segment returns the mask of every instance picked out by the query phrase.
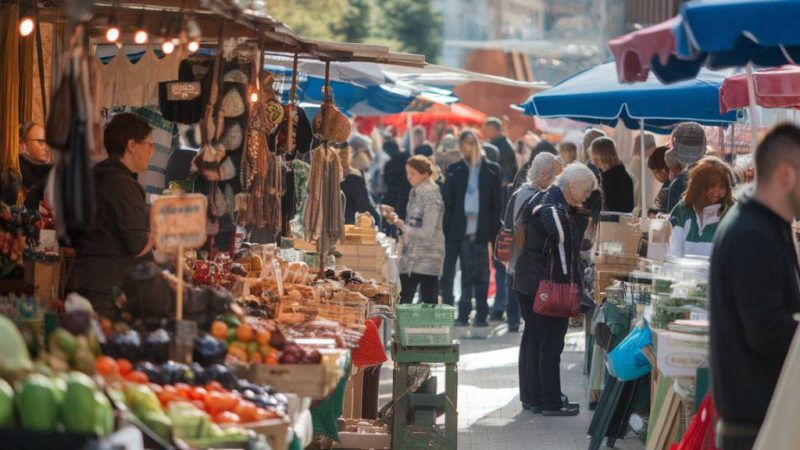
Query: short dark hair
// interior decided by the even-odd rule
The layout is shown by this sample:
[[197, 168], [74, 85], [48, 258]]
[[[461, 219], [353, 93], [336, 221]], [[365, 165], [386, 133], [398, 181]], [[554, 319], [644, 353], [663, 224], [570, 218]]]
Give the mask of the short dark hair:
[[790, 123], [783, 123], [775, 126], [767, 133], [758, 146], [755, 152], [755, 158], [756, 180], [759, 184], [770, 180], [778, 164], [782, 162], [786, 162], [790, 164], [795, 168], [800, 169], [800, 128]]
[[575, 143], [567, 141], [563, 141], [558, 144], [558, 148], [561, 150], [562, 148], [564, 151], [573, 152], [577, 152], [577, 146]]
[[485, 120], [484, 125], [494, 126], [497, 130], [502, 130], [502, 120], [496, 117], [490, 117]]
[[647, 166], [651, 171], [664, 170], [669, 170], [668, 166], [665, 159], [665, 155], [669, 148], [668, 146], [660, 146], [656, 147], [647, 160]]
[[127, 146], [129, 140], [140, 142], [152, 133], [152, 129], [144, 120], [133, 114], [129, 113], [122, 113], [114, 116], [105, 128], [103, 137], [108, 156], [114, 158], [120, 159], [124, 156]]

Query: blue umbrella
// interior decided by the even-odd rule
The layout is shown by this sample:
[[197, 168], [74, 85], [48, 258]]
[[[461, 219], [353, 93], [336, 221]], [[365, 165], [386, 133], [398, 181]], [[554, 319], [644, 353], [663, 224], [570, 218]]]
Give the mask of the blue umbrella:
[[721, 114], [719, 108], [719, 90], [725, 76], [703, 69], [696, 79], [665, 85], [658, 81], [653, 74], [644, 83], [624, 84], [618, 81], [615, 63], [607, 63], [583, 71], [546, 90], [532, 96], [523, 105], [525, 114], [543, 117], [565, 117], [584, 122], [614, 126], [621, 119], [628, 129], [644, 128], [651, 131], [663, 134], [669, 133], [672, 125], [686, 121], [694, 121], [706, 125], [721, 126], [737, 121], [736, 113]]
[[[583, 122], [615, 126], [620, 119], [628, 129], [640, 129], [641, 149], [645, 146], [643, 133], [645, 129], [659, 133], [668, 133], [672, 125], [686, 121], [693, 121], [706, 125], [723, 126], [736, 120], [736, 113], [721, 114], [719, 107], [719, 90], [724, 77], [719, 74], [702, 69], [697, 79], [664, 85], [652, 73], [644, 83], [624, 84], [618, 81], [615, 63], [607, 63], [583, 71], [544, 91], [530, 97], [523, 105], [525, 114], [543, 117], [564, 117]], [[642, 205], [647, 205], [645, 183], [641, 183]], [[645, 158], [641, 158], [641, 181], [646, 178]], [[643, 218], [647, 208], [642, 208]]]

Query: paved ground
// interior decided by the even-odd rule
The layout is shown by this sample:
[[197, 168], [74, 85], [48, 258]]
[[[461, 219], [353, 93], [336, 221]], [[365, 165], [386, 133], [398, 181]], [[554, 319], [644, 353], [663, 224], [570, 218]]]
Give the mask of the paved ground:
[[[487, 329], [455, 328], [461, 343], [461, 356], [459, 366], [459, 390], [458, 394], [459, 425], [458, 448], [466, 450], [512, 449], [582, 450], [588, 447], [587, 430], [593, 413], [587, 410], [586, 386], [587, 377], [583, 373], [583, 331], [570, 331], [567, 336], [567, 343], [562, 360], [562, 389], [573, 401], [581, 403], [581, 414], [576, 417], [545, 417], [522, 410], [518, 395], [517, 359], [520, 333], [506, 333], [506, 326], [493, 323], [494, 327]], [[391, 366], [388, 362], [384, 367], [381, 380], [381, 405], [391, 399]], [[616, 448], [639, 450], [645, 448], [637, 438], [629, 438], [617, 442]], [[440, 392], [443, 388], [443, 371], [434, 371], [440, 381]]]

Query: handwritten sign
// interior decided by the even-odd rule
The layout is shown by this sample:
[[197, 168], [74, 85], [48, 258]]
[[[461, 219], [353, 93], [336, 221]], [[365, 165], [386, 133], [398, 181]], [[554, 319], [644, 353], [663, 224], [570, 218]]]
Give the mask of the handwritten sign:
[[206, 239], [206, 221], [207, 201], [205, 196], [198, 194], [189, 194], [177, 196], [162, 196], [155, 199], [151, 207], [151, 229], [155, 235], [155, 246], [161, 250], [172, 250], [180, 248], [197, 248], [203, 245]]
[[187, 101], [197, 99], [201, 94], [201, 87], [199, 82], [171, 82], [167, 84], [167, 100], [172, 101]]

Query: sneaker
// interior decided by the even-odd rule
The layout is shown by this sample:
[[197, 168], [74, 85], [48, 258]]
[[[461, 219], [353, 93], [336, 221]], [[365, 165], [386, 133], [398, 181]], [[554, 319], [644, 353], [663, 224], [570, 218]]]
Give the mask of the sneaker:
[[501, 322], [504, 320], [503, 315], [502, 313], [498, 314], [491, 314], [489, 318], [489, 320], [493, 321], [497, 321]]
[[580, 412], [580, 408], [579, 404], [575, 403], [568, 403], [563, 405], [560, 409], [554, 410], [543, 410], [542, 413], [543, 416], [549, 416], [553, 417], [560, 416], [577, 416]]
[[508, 325], [508, 332], [513, 333], [518, 333], [519, 331], [519, 325]]
[[540, 406], [536, 406], [523, 402], [522, 405], [522, 409], [530, 411], [535, 414], [541, 414], [542, 412], [542, 407]]
[[457, 320], [456, 320], [454, 322], [454, 326], [459, 327], [465, 327], [470, 325], [465, 321]]
[[473, 323], [473, 327], [489, 327], [489, 323], [485, 321], [477, 321]]

